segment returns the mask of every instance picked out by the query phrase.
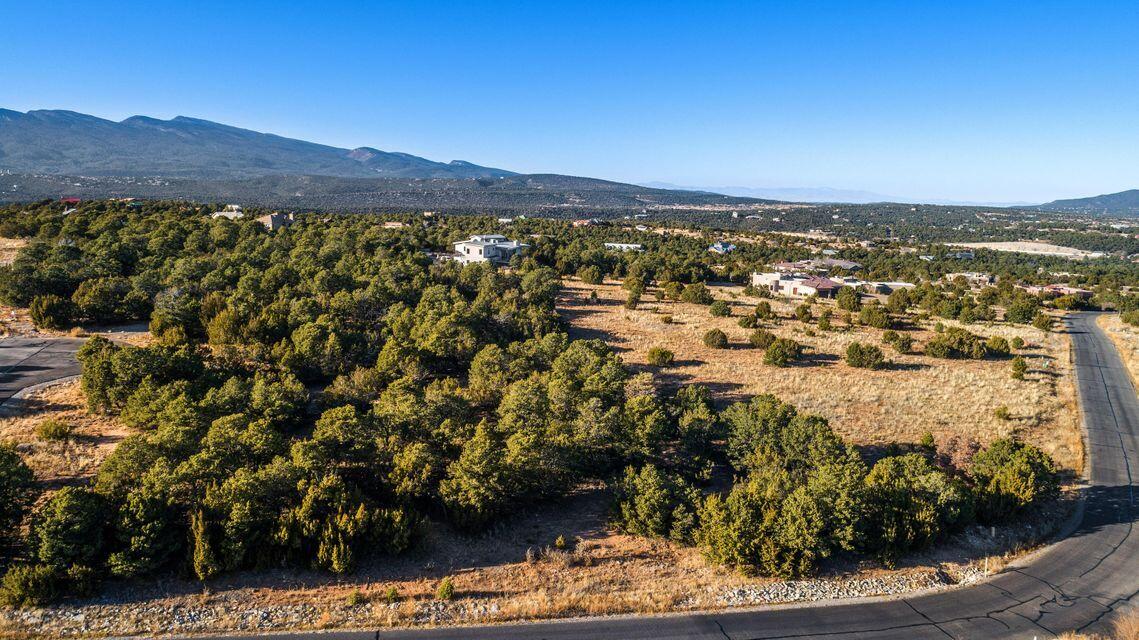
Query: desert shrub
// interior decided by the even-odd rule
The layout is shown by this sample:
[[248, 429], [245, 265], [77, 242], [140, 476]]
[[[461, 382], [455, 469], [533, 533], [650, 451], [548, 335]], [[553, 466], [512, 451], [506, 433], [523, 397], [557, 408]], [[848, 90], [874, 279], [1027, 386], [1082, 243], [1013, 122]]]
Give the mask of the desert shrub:
[[649, 364], [656, 366], [670, 366], [674, 361], [674, 354], [672, 351], [662, 347], [653, 347], [648, 350], [647, 355], [647, 360]]
[[776, 338], [767, 348], [764, 355], [764, 363], [770, 365], [780, 367], [784, 367], [797, 360], [802, 356], [803, 346], [793, 340], [785, 338]]
[[929, 340], [925, 347], [926, 354], [933, 357], [946, 358], [963, 358], [980, 359], [985, 357], [988, 352], [985, 341], [979, 336], [959, 327], [950, 327]]
[[1058, 495], [1059, 487], [1055, 464], [1047, 455], [1034, 446], [1011, 439], [1002, 439], [993, 442], [990, 446], [973, 457], [968, 473], [974, 482], [978, 503], [978, 513], [981, 519], [988, 523], [1003, 522], [1032, 506], [1054, 498]]
[[663, 472], [651, 464], [646, 464], [639, 470], [631, 466], [626, 468], [622, 478], [616, 487], [614, 515], [617, 526], [629, 533], [653, 537], [666, 537], [679, 541], [690, 540], [695, 522], [695, 506], [700, 494], [679, 476]]
[[775, 334], [768, 330], [764, 329], [757, 329], [750, 334], [749, 339], [750, 344], [755, 347], [761, 349], [767, 349], [774, 343], [777, 338]]
[[1004, 317], [1005, 321], [1013, 323], [1024, 324], [1031, 324], [1040, 307], [1040, 301], [1037, 297], [1025, 295], [1019, 295], [1007, 308]]
[[848, 345], [846, 352], [846, 360], [849, 365], [853, 367], [871, 369], [880, 369], [886, 366], [886, 361], [881, 349], [873, 345], [853, 342]]
[[660, 321], [665, 324], [672, 324], [674, 320], [673, 316], [669, 314], [665, 314], [660, 316]]
[[833, 310], [828, 308], [823, 310], [820, 314], [818, 322], [818, 328], [823, 331], [827, 331], [831, 330], [833, 326], [832, 322], [833, 314]]
[[70, 438], [74, 429], [72, 425], [62, 420], [53, 418], [49, 418], [40, 422], [36, 428], [36, 434], [39, 439], [46, 441], [62, 441]]
[[39, 295], [32, 299], [29, 310], [30, 318], [36, 327], [42, 329], [59, 330], [67, 328], [72, 325], [76, 312], [74, 303], [67, 299], [53, 294]]
[[749, 329], [756, 327], [757, 321], [755, 317], [751, 315], [747, 315], [740, 318], [737, 324], [742, 328]]
[[1020, 355], [1014, 357], [1011, 363], [1011, 376], [1013, 379], [1022, 380], [1027, 370], [1027, 361]]
[[862, 324], [880, 329], [887, 329], [890, 325], [890, 318], [885, 308], [876, 301], [863, 306], [859, 312], [859, 319]]
[[0, 442], [0, 542], [5, 542], [7, 537], [15, 532], [34, 496], [34, 475], [12, 445]]
[[726, 301], [720, 300], [712, 303], [709, 308], [710, 314], [714, 317], [727, 317], [731, 315], [731, 307]]
[[445, 576], [440, 582], [437, 588], [436, 595], [436, 600], [443, 601], [451, 600], [454, 596], [455, 590], [451, 576]]
[[912, 351], [914, 339], [910, 334], [900, 334], [894, 342], [894, 347], [898, 353], [908, 353]]
[[1009, 408], [1006, 406], [999, 406], [994, 410], [994, 414], [996, 418], [1001, 420], [1006, 421], [1011, 419], [1011, 414]]
[[688, 303], [710, 305], [715, 300], [712, 294], [705, 284], [701, 283], [693, 283], [685, 286], [680, 296], [680, 301]]
[[890, 329], [883, 332], [881, 340], [885, 344], [891, 344], [898, 340], [899, 336], [898, 332], [892, 329]]
[[590, 265], [582, 268], [578, 271], [577, 275], [585, 284], [596, 285], [603, 283], [603, 273], [596, 265]]
[[806, 323], [810, 322], [812, 318], [811, 306], [805, 303], [798, 306], [795, 311], [796, 318], [801, 322]]
[[1024, 340], [1019, 336], [1014, 336], [1010, 342], [1010, 348], [1018, 350], [1024, 348], [1025, 344]]
[[860, 299], [861, 295], [855, 288], [843, 286], [839, 291], [836, 297], [836, 303], [839, 309], [851, 312], [858, 312], [861, 306]]
[[967, 487], [961, 482], [950, 477], [930, 463], [925, 456], [917, 453], [883, 458], [876, 463], [866, 478], [869, 507], [869, 544], [885, 561], [890, 562], [909, 551], [926, 547], [970, 522], [974, 513], [972, 497]]
[[57, 492], [37, 510], [32, 520], [28, 541], [29, 550], [38, 563], [63, 571], [74, 565], [93, 567], [100, 559], [103, 549], [104, 530], [108, 526], [106, 502], [99, 494], [87, 489], [76, 487], [65, 487]]
[[641, 291], [637, 290], [633, 290], [628, 292], [624, 308], [631, 310], [635, 310], [639, 304], [641, 296]]
[[1009, 355], [1011, 349], [1008, 340], [1003, 337], [998, 335], [994, 335], [989, 338], [986, 343], [986, 349], [989, 355], [996, 356], [1005, 356]]
[[720, 349], [728, 347], [728, 337], [722, 330], [716, 329], [712, 329], [705, 333], [703, 337], [703, 342], [707, 347]]
[[367, 598], [365, 594], [357, 588], [348, 593], [345, 599], [345, 604], [350, 607], [357, 607], [367, 603]]
[[1121, 320], [1125, 323], [1134, 326], [1139, 326], [1139, 310], [1132, 310], [1128, 311], [1121, 312]]
[[754, 313], [755, 317], [760, 320], [768, 320], [774, 317], [774, 314], [770, 302], [764, 300], [757, 303]]
[[1039, 330], [1046, 332], [1050, 332], [1053, 328], [1054, 322], [1052, 317], [1043, 312], [1038, 312], [1032, 320], [1032, 325]]
[[0, 581], [0, 603], [14, 607], [29, 607], [42, 606], [53, 602], [59, 595], [59, 577], [56, 571], [50, 567], [39, 565], [18, 564], [11, 566]]

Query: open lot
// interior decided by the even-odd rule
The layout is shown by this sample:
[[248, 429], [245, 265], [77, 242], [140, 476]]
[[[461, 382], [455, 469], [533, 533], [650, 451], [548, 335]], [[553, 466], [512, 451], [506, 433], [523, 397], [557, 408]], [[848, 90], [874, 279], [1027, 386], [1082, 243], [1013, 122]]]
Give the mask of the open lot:
[[[1021, 352], [1030, 365], [1024, 380], [1012, 380], [1008, 360], [949, 360], [899, 354], [881, 342], [882, 331], [866, 327], [826, 331], [788, 319], [798, 302], [771, 301], [773, 307], [784, 319], [770, 330], [810, 347], [803, 362], [783, 369], [763, 364], [763, 353], [746, 342], [751, 330], [738, 327], [739, 316], [754, 309], [759, 299], [744, 296], [742, 286], [712, 286], [716, 297], [733, 303], [733, 317], [714, 318], [706, 306], [669, 301], [657, 302], [647, 293], [638, 309], [629, 311], [623, 307], [626, 292], [614, 283], [595, 286], [567, 281], [559, 307], [573, 327], [574, 337], [603, 339], [621, 353], [626, 363], [656, 372], [665, 384], [704, 384], [724, 401], [743, 400], [760, 393], [772, 393], [803, 411], [825, 416], [839, 433], [857, 445], [880, 446], [895, 442], [915, 443], [928, 431], [941, 443], [954, 435], [974, 438], [981, 442], [1015, 434], [1047, 451], [1066, 469], [1080, 471], [1083, 455], [1077, 420], [1067, 335], [1043, 332], [1027, 326], [970, 324], [969, 330], [982, 335], [1021, 336], [1028, 345]], [[848, 344], [855, 341], [880, 345], [895, 365], [880, 371], [850, 368], [842, 359]], [[677, 364], [664, 370], [647, 367], [646, 352], [656, 345], [673, 350]], [[716, 327], [728, 334], [732, 348], [725, 350], [706, 347], [701, 340], [705, 332]], [[932, 335], [932, 322], [910, 331], [920, 345]], [[1009, 409], [1010, 419], [1000, 420], [993, 412], [1002, 405]], [[589, 301], [589, 290], [597, 290], [597, 302]], [[672, 315], [672, 324], [662, 322], [663, 315]]]
[[1082, 259], [1101, 256], [1101, 253], [1087, 251], [1075, 248], [1034, 241], [1003, 241], [997, 242], [955, 243], [951, 246], [971, 248], [980, 248], [998, 251], [1012, 252], [1059, 257], [1074, 259]]
[[1123, 322], [1118, 314], [1102, 314], [1097, 320], [1100, 327], [1104, 329], [1115, 345], [1123, 361], [1129, 372], [1134, 385], [1139, 389], [1139, 328]]

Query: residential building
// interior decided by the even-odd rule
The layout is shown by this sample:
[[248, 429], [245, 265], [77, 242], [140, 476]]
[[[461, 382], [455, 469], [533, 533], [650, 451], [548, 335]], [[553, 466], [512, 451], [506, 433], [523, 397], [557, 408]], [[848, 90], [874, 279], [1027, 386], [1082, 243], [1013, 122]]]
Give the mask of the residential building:
[[794, 262], [785, 262], [777, 263], [772, 266], [775, 271], [786, 273], [807, 272], [811, 272], [826, 273], [833, 269], [837, 269], [847, 271], [856, 271], [862, 268], [862, 264], [855, 262], [846, 260], [830, 258], [824, 258], [820, 259], [812, 259]]
[[756, 287], [764, 289], [776, 295], [803, 298], [813, 295], [823, 298], [834, 298], [845, 284], [827, 278], [814, 275], [772, 272], [770, 273], [753, 273], [751, 277], [751, 284]]
[[708, 251], [720, 254], [728, 254], [736, 249], [735, 245], [721, 240], [714, 243], [709, 247]]
[[973, 272], [960, 272], [956, 273], [948, 273], [942, 278], [946, 282], [952, 282], [958, 278], [963, 278], [970, 287], [982, 287], [990, 285], [995, 282], [995, 277], [987, 273]]
[[244, 213], [243, 209], [240, 205], [232, 204], [228, 204], [220, 211], [215, 212], [210, 216], [213, 218], [224, 218], [232, 220], [238, 219], [244, 217]]
[[296, 221], [292, 213], [284, 214], [275, 212], [258, 217], [256, 221], [264, 225], [267, 230], [271, 232], [290, 226]]
[[644, 250], [643, 244], [628, 243], [607, 242], [603, 244], [605, 248], [611, 250], [615, 250], [624, 252], [629, 251], [635, 251], [639, 252]]
[[528, 245], [507, 239], [505, 236], [494, 234], [484, 234], [482, 235], [473, 235], [467, 240], [454, 243], [455, 257], [458, 261], [465, 264], [475, 262], [490, 262], [500, 264], [506, 264], [516, 255], [520, 254]]

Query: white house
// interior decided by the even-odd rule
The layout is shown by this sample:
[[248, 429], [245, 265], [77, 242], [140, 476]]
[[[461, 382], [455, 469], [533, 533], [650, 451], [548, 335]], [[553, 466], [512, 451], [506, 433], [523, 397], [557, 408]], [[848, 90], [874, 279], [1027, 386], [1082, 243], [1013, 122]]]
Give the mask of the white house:
[[643, 251], [644, 247], [643, 244], [607, 242], [603, 244], [606, 249], [624, 252], [631, 251]]
[[475, 262], [490, 262], [502, 264], [509, 263], [512, 257], [521, 253], [528, 245], [507, 239], [505, 236], [494, 234], [484, 234], [482, 235], [473, 235], [467, 240], [454, 243], [456, 259], [460, 262], [465, 264]]
[[211, 215], [212, 218], [226, 218], [232, 220], [242, 218], [244, 215], [243, 209], [240, 205], [232, 204], [224, 206], [223, 210], [216, 212]]
[[292, 225], [295, 221], [293, 213], [284, 214], [275, 212], [258, 217], [256, 221], [261, 223], [270, 232]]
[[720, 254], [728, 254], [736, 249], [735, 245], [721, 240], [714, 243], [709, 247], [708, 251]]
[[751, 283], [754, 287], [764, 289], [774, 294], [799, 298], [803, 298], [813, 295], [823, 298], [830, 298], [835, 297], [845, 284], [826, 278], [814, 275], [793, 274], [774, 272], [767, 273], [753, 273], [751, 277]]

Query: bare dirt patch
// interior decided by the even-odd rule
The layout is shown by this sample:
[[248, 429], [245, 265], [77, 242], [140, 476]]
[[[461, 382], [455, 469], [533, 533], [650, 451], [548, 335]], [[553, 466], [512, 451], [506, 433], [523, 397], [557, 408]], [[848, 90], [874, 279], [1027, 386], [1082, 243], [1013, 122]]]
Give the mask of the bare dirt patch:
[[[36, 391], [22, 399], [18, 413], [0, 417], [0, 441], [14, 442], [24, 459], [39, 480], [50, 486], [81, 482], [93, 476], [102, 462], [120, 441], [130, 433], [129, 429], [111, 417], [88, 414], [78, 379]], [[47, 418], [63, 421], [74, 428], [72, 436], [65, 441], [45, 441], [36, 436], [36, 428]]]
[[1101, 256], [1104, 254], [1097, 252], [1091, 252], [1075, 248], [1034, 241], [1003, 241], [995, 242], [956, 243], [952, 245], [969, 248], [983, 248], [997, 251], [1012, 252], [1059, 257], [1074, 259], [1082, 259]]
[[1123, 322], [1118, 314], [1104, 314], [1097, 317], [1097, 322], [1112, 340], [1130, 374], [1133, 384], [1139, 389], [1139, 328]]
[[0, 238], [0, 265], [8, 265], [12, 264], [21, 249], [27, 245], [29, 241], [25, 238]]
[[[967, 329], [982, 335], [1020, 336], [1028, 345], [1021, 351], [1030, 366], [1024, 380], [1011, 379], [1009, 360], [949, 360], [899, 353], [882, 343], [882, 331], [864, 326], [823, 332], [815, 326], [785, 319], [770, 329], [779, 336], [789, 337], [809, 347], [803, 362], [784, 369], [763, 364], [763, 353], [746, 342], [751, 330], [738, 327], [739, 316], [754, 309], [758, 299], [744, 296], [742, 286], [713, 286], [716, 297], [732, 302], [733, 317], [713, 318], [706, 306], [669, 301], [657, 302], [648, 293], [637, 310], [624, 309], [625, 292], [616, 284], [593, 286], [576, 281], [567, 281], [558, 308], [571, 324], [574, 338], [601, 338], [618, 350], [627, 364], [655, 372], [665, 384], [702, 384], [711, 388], [722, 401], [743, 400], [760, 393], [772, 393], [803, 411], [825, 416], [840, 435], [857, 445], [872, 446], [918, 442], [927, 431], [940, 443], [955, 435], [970, 437], [983, 443], [1013, 434], [1044, 449], [1065, 468], [1079, 473], [1083, 464], [1082, 442], [1079, 431], [1067, 336], [1061, 333], [1045, 333], [1028, 326], [972, 324]], [[855, 341], [879, 345], [895, 365], [879, 372], [852, 368], [842, 361], [848, 344]], [[649, 368], [645, 354], [653, 346], [662, 346], [675, 352], [676, 365], [663, 369]], [[730, 349], [712, 349], [702, 343], [703, 334], [716, 327], [730, 336]], [[771, 301], [774, 309], [786, 319], [801, 301]], [[921, 344], [932, 335], [932, 322], [908, 331]], [[997, 419], [995, 409], [1006, 406], [1011, 418]], [[597, 291], [597, 302], [589, 301], [589, 291]], [[815, 305], [816, 316], [829, 301]], [[661, 321], [664, 315], [672, 315], [671, 325]]]

